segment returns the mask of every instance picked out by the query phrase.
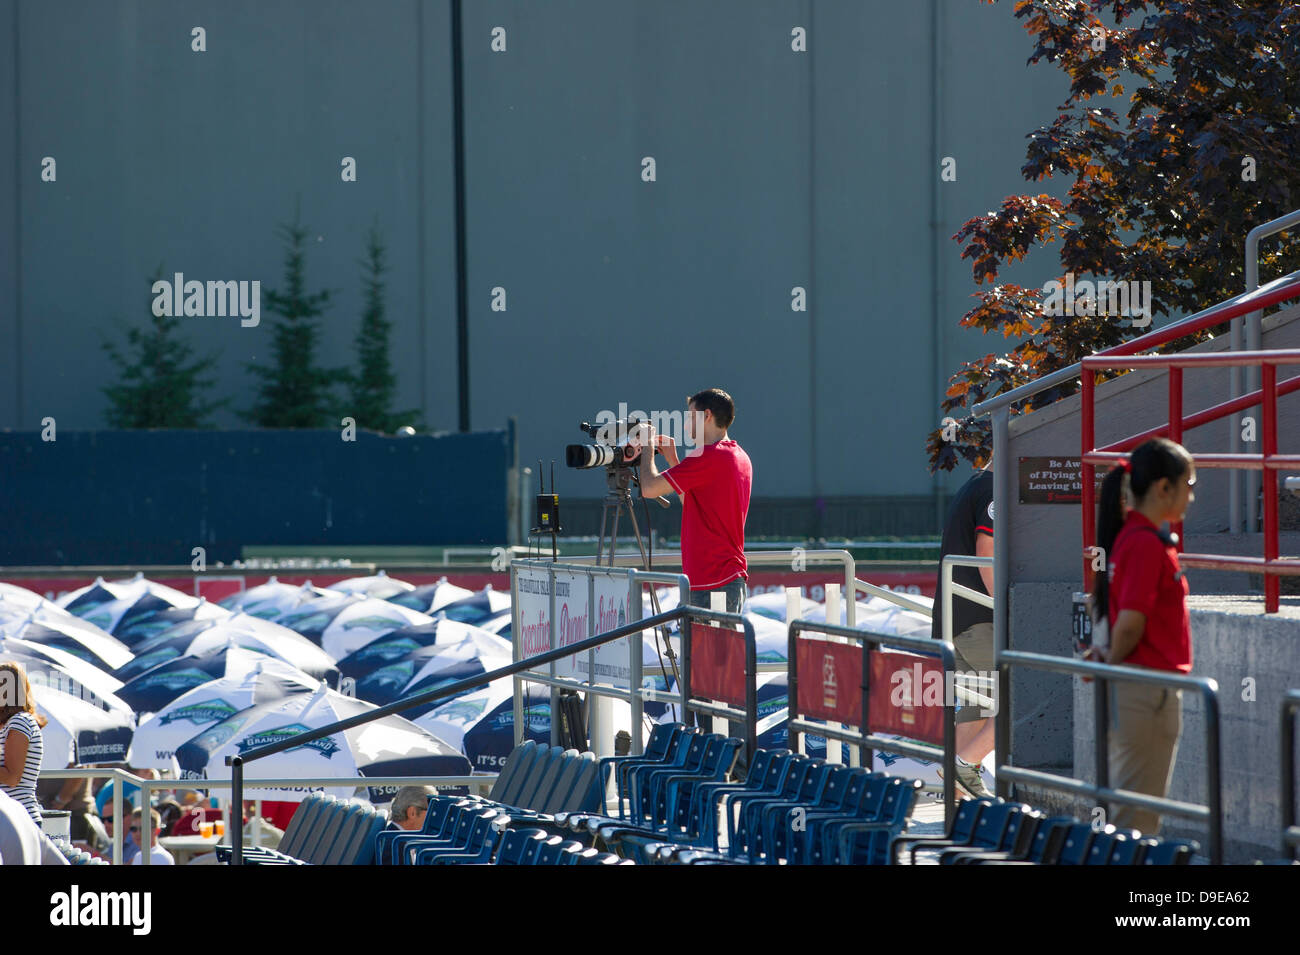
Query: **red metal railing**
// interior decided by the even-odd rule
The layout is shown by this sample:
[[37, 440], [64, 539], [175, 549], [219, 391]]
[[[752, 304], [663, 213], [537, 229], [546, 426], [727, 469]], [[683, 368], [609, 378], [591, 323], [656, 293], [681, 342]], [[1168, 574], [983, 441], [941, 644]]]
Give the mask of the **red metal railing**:
[[[1278, 559], [1278, 470], [1300, 468], [1300, 454], [1279, 454], [1277, 440], [1277, 397], [1300, 390], [1300, 375], [1278, 383], [1276, 366], [1300, 364], [1300, 350], [1284, 350], [1186, 355], [1134, 356], [1132, 352], [1159, 342], [1150, 341], [1158, 332], [1083, 359], [1081, 375], [1082, 499], [1085, 582], [1091, 590], [1091, 555], [1095, 540], [1095, 466], [1113, 464], [1131, 450], [1152, 437], [1165, 436], [1179, 443], [1187, 430], [1258, 404], [1262, 406], [1260, 431], [1261, 454], [1194, 454], [1196, 467], [1262, 470], [1264, 558], [1209, 554], [1183, 554], [1182, 566], [1262, 572], [1265, 578], [1265, 612], [1275, 613], [1279, 606], [1279, 575], [1300, 575], [1300, 561]], [[1095, 375], [1098, 370], [1118, 368], [1168, 368], [1168, 423], [1099, 448], [1095, 447]], [[1257, 366], [1261, 367], [1261, 389], [1218, 404], [1189, 416], [1183, 413], [1183, 368]], [[1300, 295], [1300, 283], [1282, 288], [1290, 291], [1289, 297]], [[1181, 524], [1173, 529], [1179, 534], [1178, 549], [1182, 551]], [[1224, 320], [1224, 313], [1214, 316], [1211, 324]], [[1259, 308], [1259, 303], [1251, 302], [1247, 311]]]

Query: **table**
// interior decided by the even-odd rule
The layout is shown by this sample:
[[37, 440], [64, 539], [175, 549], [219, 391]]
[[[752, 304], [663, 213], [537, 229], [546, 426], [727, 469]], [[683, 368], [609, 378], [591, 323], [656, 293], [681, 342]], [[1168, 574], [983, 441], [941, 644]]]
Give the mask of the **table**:
[[196, 835], [163, 837], [158, 840], [160, 845], [173, 856], [177, 865], [186, 865], [194, 856], [211, 851], [219, 844], [223, 842], [224, 838], [214, 835], [206, 838]]

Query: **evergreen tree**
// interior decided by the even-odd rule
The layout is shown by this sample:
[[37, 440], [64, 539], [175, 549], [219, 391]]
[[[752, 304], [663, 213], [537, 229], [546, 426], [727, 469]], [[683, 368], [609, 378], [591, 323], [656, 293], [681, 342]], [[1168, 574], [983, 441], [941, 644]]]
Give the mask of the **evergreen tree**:
[[410, 425], [420, 430], [425, 427], [417, 410], [393, 412], [391, 408], [396, 388], [396, 377], [392, 370], [389, 355], [389, 342], [392, 324], [386, 317], [384, 275], [386, 271], [385, 250], [377, 226], [373, 226], [367, 236], [366, 257], [361, 260], [365, 305], [361, 323], [355, 341], [359, 366], [358, 373], [348, 375], [350, 402], [344, 412], [355, 419], [358, 427], [392, 434], [403, 425]]
[[[175, 337], [180, 317], [152, 314], [148, 326], [124, 329], [125, 349], [106, 339], [101, 345], [120, 370], [119, 383], [102, 389], [109, 401], [104, 418], [109, 427], [119, 429], [164, 428], [209, 428], [211, 413], [229, 404], [230, 398], [213, 401], [201, 401], [200, 394], [212, 386], [213, 380], [202, 376], [216, 363], [216, 354], [192, 360], [193, 347]], [[161, 278], [163, 269], [160, 265], [149, 286]]]
[[266, 290], [266, 311], [279, 317], [273, 324], [271, 365], [250, 363], [245, 367], [262, 380], [254, 406], [242, 413], [245, 419], [256, 426], [271, 428], [333, 428], [338, 426], [332, 389], [346, 375], [342, 370], [319, 368], [314, 361], [319, 339], [319, 320], [334, 293], [328, 289], [309, 295], [305, 289], [304, 266], [304, 241], [308, 232], [301, 224], [296, 209], [294, 222], [278, 228], [286, 243], [284, 291]]

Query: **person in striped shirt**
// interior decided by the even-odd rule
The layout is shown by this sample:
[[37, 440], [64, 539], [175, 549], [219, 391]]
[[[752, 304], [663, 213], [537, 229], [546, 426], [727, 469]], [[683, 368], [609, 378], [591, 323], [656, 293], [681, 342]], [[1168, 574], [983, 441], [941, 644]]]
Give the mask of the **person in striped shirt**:
[[0, 789], [22, 805], [32, 817], [37, 826], [41, 826], [42, 816], [35, 792], [43, 754], [43, 737], [41, 729], [47, 722], [36, 710], [27, 675], [19, 662], [0, 661]]

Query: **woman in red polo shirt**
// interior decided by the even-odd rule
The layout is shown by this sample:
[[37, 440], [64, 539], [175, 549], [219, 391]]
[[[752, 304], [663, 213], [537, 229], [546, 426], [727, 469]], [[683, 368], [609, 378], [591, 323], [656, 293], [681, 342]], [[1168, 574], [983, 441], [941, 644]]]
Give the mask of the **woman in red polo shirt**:
[[[1089, 653], [1105, 662], [1183, 673], [1190, 672], [1192, 663], [1186, 579], [1181, 571], [1174, 539], [1160, 528], [1163, 522], [1180, 522], [1194, 497], [1195, 469], [1191, 454], [1178, 443], [1157, 437], [1136, 448], [1125, 463], [1112, 469], [1101, 486], [1096, 540], [1107, 556], [1107, 574], [1095, 574], [1093, 608], [1108, 607], [1109, 645], [1105, 651]], [[1110, 686], [1111, 725], [1109, 743], [1110, 784], [1114, 788], [1165, 797], [1171, 779], [1181, 731], [1181, 690], [1115, 681]], [[1158, 834], [1160, 813], [1123, 805], [1115, 810], [1111, 821], [1118, 827], [1139, 829], [1146, 835]], [[1130, 502], [1123, 501], [1126, 484]]]

